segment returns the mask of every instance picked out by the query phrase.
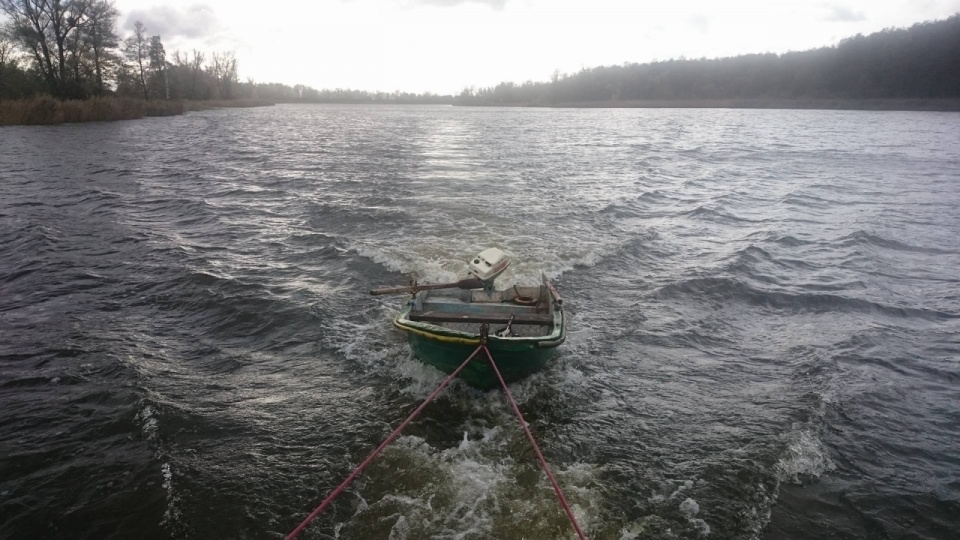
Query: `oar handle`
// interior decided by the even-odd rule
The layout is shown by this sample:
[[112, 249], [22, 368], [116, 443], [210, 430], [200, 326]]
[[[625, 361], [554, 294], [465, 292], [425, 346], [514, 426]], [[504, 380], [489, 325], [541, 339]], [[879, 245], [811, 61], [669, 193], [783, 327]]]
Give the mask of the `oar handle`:
[[384, 288], [374, 289], [370, 291], [370, 294], [375, 296], [384, 295], [407, 293], [412, 292], [424, 289], [422, 287], [405, 286], [407, 287], [398, 287]]
[[437, 284], [415, 285], [411, 286], [393, 287], [374, 289], [370, 291], [370, 294], [375, 296], [393, 294], [414, 293], [423, 290], [450, 289], [450, 288], [471, 289], [483, 288], [483, 283], [477, 278], [468, 278], [457, 282]]

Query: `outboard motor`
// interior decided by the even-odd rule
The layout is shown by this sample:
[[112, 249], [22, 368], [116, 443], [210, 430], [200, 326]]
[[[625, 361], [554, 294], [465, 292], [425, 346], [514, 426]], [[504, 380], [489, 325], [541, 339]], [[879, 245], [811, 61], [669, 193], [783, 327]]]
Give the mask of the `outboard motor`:
[[468, 263], [468, 270], [469, 274], [479, 279], [483, 284], [484, 290], [489, 293], [494, 290], [494, 280], [509, 266], [511, 261], [504, 252], [496, 248], [490, 248], [483, 251]]

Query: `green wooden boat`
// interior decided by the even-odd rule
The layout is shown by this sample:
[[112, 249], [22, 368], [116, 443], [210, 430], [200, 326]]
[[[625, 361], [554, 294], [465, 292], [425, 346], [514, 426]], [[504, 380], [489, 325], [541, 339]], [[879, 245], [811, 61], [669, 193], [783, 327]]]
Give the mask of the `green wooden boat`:
[[[411, 292], [411, 297], [392, 323], [407, 335], [414, 355], [423, 362], [450, 374], [486, 339], [487, 346], [505, 380], [509, 383], [530, 375], [545, 366], [565, 339], [564, 317], [561, 297], [544, 274], [540, 286], [516, 286], [498, 291], [493, 285], [495, 279], [510, 264], [504, 253], [493, 247], [481, 253], [469, 264], [471, 278], [448, 284], [423, 285], [375, 290], [373, 294]], [[475, 357], [458, 376], [469, 384], [482, 390], [499, 386], [499, 382], [485, 355], [481, 353]]]

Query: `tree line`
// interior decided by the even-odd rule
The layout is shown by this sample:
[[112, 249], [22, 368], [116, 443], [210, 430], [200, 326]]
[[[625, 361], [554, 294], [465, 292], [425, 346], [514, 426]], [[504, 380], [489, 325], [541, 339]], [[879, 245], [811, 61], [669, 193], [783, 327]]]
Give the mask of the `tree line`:
[[0, 0], [0, 13], [7, 19], [0, 27], [0, 99], [20, 99], [49, 94], [61, 100], [108, 96], [135, 97], [147, 100], [231, 100], [239, 98], [277, 102], [327, 103], [453, 103], [463, 105], [555, 105], [677, 100], [960, 98], [960, 14], [941, 21], [920, 23], [904, 29], [888, 29], [867, 36], [859, 35], [845, 39], [835, 46], [782, 54], [753, 54], [719, 59], [675, 60], [584, 69], [571, 75], [555, 72], [549, 82], [504, 82], [490, 88], [465, 89], [458, 97], [397, 92], [371, 92], [347, 89], [318, 90], [308, 86], [240, 81], [236, 55], [232, 52], [167, 53], [160, 35], [152, 35], [142, 22], [136, 21], [132, 35], [122, 39], [117, 30], [119, 14], [112, 0]]
[[429, 92], [420, 93], [369, 91], [339, 88], [318, 90], [307, 85], [296, 85], [292, 86], [276, 83], [255, 83], [247, 90], [260, 99], [265, 99], [278, 103], [351, 103], [360, 104], [364, 103], [401, 104], [451, 104], [455, 98], [451, 95], [440, 95]]
[[13, 99], [48, 94], [60, 99], [82, 99], [112, 95], [158, 99], [230, 99], [237, 96], [238, 78], [236, 56], [231, 52], [216, 52], [209, 56], [199, 50], [188, 54], [175, 53], [169, 58], [160, 35], [150, 35], [145, 25], [137, 20], [132, 36], [122, 40], [117, 31], [118, 11], [111, 0], [0, 0], [0, 13], [6, 15], [7, 22], [0, 28], [0, 98]]
[[430, 94], [369, 92], [345, 89], [319, 90], [303, 85], [294, 86], [272, 83], [241, 82], [238, 73], [238, 60], [233, 52], [215, 52], [208, 54], [197, 50], [167, 54], [161, 35], [151, 35], [148, 28], [140, 21], [135, 22], [132, 35], [122, 40], [117, 29], [119, 12], [111, 0], [0, 0], [0, 12], [8, 19], [0, 28], [0, 99], [19, 99], [48, 95], [64, 100], [109, 96], [141, 98], [145, 100], [225, 100], [240, 99], [276, 102], [405, 103], [451, 103], [453, 97]]
[[904, 29], [888, 29], [867, 36], [859, 35], [843, 40], [835, 46], [782, 54], [752, 54], [719, 59], [673, 60], [641, 64], [633, 63], [584, 69], [574, 74], [555, 73], [549, 82], [501, 83], [489, 88], [465, 89], [454, 102], [463, 105], [544, 105], [669, 100], [826, 99], [879, 99], [898, 98], [929, 99], [960, 98], [960, 14], [944, 20], [920, 23]]

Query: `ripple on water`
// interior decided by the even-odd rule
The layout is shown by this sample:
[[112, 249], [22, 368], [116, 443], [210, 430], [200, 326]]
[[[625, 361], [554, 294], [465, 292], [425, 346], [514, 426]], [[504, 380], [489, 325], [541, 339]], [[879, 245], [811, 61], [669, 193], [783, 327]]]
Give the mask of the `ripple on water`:
[[[284, 535], [440, 382], [442, 374], [416, 360], [389, 322], [403, 299], [370, 298], [365, 292], [379, 284], [454, 280], [472, 253], [497, 245], [515, 258], [504, 280], [536, 284], [542, 270], [560, 285], [568, 317], [568, 340], [551, 368], [511, 387], [589, 536], [596, 538], [691, 538], [948, 537], [957, 529], [956, 370], [960, 274], [958, 168], [951, 145], [960, 132], [957, 115], [818, 111], [469, 109], [442, 107], [283, 107], [206, 112], [150, 121], [11, 129], [0, 163], [0, 501], [0, 537], [278, 537]], [[501, 394], [452, 385], [312, 528], [310, 534], [343, 538], [562, 538], [573, 534]]]

